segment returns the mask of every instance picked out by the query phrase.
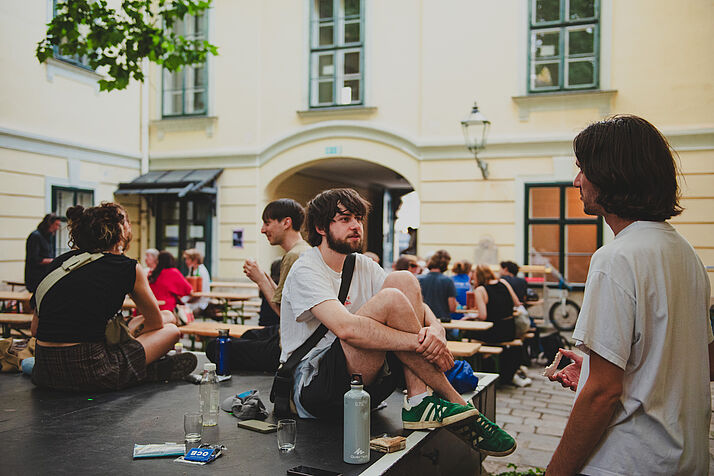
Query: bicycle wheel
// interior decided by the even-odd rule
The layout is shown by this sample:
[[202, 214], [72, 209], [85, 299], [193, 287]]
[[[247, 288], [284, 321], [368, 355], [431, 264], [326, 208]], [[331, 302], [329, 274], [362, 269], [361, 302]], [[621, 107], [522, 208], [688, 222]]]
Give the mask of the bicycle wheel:
[[578, 304], [566, 298], [565, 304], [559, 301], [552, 305], [549, 311], [549, 318], [553, 325], [560, 331], [570, 331], [574, 329], [580, 310], [580, 308]]

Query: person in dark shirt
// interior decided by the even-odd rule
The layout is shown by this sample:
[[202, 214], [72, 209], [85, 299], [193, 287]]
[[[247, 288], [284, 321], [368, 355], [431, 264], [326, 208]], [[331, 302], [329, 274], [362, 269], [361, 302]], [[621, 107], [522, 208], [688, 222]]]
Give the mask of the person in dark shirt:
[[[37, 295], [31, 297], [36, 309], [31, 326], [32, 333], [37, 338], [32, 382], [37, 386], [66, 391], [104, 391], [121, 389], [147, 381], [174, 380], [182, 379], [196, 367], [196, 355], [186, 352], [162, 359], [180, 338], [173, 314], [168, 311], [160, 311], [143, 269], [138, 262], [123, 255], [131, 239], [131, 229], [126, 210], [118, 204], [104, 202], [99, 206], [86, 209], [79, 205], [68, 208], [67, 212], [71, 251], [63, 254], [53, 261], [48, 272], [58, 268], [67, 260], [84, 253], [96, 254], [101, 253], [101, 257], [71, 271], [46, 290], [39, 303], [35, 303]], [[141, 315], [129, 322], [129, 328], [134, 338], [115, 345], [108, 345], [105, 335], [107, 322], [120, 310], [127, 292], [131, 295]]]
[[449, 253], [445, 250], [437, 250], [429, 259], [427, 266], [429, 273], [418, 277], [422, 292], [424, 303], [428, 305], [437, 318], [447, 321], [450, 320], [450, 313], [456, 310], [456, 289], [453, 281], [448, 277], [443, 274], [447, 269], [451, 258]]
[[500, 277], [509, 283], [521, 303], [526, 303], [527, 284], [526, 280], [517, 276], [520, 267], [515, 263], [511, 261], [503, 261], [499, 263], [501, 268]]
[[61, 225], [60, 218], [52, 212], [45, 216], [36, 229], [28, 237], [26, 243], [26, 255], [24, 276], [26, 288], [33, 293], [36, 290], [37, 286], [46, 273], [49, 265], [55, 256], [54, 244], [52, 238]]

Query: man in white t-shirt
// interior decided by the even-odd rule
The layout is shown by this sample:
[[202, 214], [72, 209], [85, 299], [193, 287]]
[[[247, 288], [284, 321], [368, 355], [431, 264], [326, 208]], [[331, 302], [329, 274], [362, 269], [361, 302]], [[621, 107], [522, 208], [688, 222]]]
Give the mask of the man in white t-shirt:
[[616, 238], [593, 254], [588, 274], [582, 308], [573, 337], [586, 355], [560, 350], [575, 362], [550, 378], [576, 391], [576, 399], [561, 441], [545, 474], [560, 475], [708, 474], [709, 461], [710, 383], [714, 358], [714, 339], [708, 316], [710, 286], [705, 269], [692, 247], [666, 220], [680, 213], [675, 162], [666, 140], [652, 124], [636, 116], [617, 116], [588, 127], [574, 139], [574, 149], [580, 171], [574, 180], [587, 214], [603, 216]]
[[[456, 392], [443, 373], [453, 366], [453, 358], [446, 345], [444, 329], [431, 311], [422, 302], [419, 283], [410, 272], [395, 272], [388, 275], [372, 260], [358, 253], [348, 295], [344, 305], [337, 301], [343, 264], [347, 255], [362, 250], [363, 221], [371, 206], [353, 189], [333, 189], [318, 194], [307, 206], [306, 226], [311, 249], [302, 254], [293, 266], [285, 284], [281, 306], [281, 362], [285, 362], [323, 323], [329, 330], [296, 368], [294, 376], [294, 402], [301, 418], [326, 418], [342, 416], [343, 396], [350, 387], [350, 375], [360, 373], [374, 408], [391, 394], [401, 379], [408, 389], [402, 416], [404, 428], [417, 429], [447, 426], [485, 454], [506, 455], [515, 450], [515, 441], [506, 433], [481, 415]], [[442, 398], [430, 394], [429, 387], [439, 394]]]

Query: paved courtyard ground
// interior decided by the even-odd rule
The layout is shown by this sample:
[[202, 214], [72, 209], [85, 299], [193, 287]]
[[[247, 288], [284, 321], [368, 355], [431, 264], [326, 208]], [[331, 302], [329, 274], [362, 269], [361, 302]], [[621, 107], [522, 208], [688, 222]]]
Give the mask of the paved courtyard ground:
[[[545, 468], [560, 440], [574, 399], [574, 392], [563, 388], [558, 384], [548, 381], [542, 374], [543, 366], [534, 366], [529, 368], [527, 374], [534, 381], [531, 386], [524, 388], [509, 386], [501, 386], [497, 392], [497, 423], [517, 439], [518, 446], [515, 452], [507, 457], [500, 458], [488, 457], [483, 464], [483, 468], [489, 473], [494, 475], [511, 470], [507, 465], [512, 462], [517, 465], [519, 471], [526, 471], [530, 468]], [[709, 441], [710, 455], [710, 473], [714, 474], [714, 420], [710, 425]], [[714, 384], [711, 391], [714, 395]]]

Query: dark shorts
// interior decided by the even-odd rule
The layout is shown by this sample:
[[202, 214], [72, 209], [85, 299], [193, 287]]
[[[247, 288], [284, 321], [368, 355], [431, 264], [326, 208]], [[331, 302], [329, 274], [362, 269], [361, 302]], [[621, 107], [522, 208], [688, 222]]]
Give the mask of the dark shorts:
[[45, 347], [37, 344], [35, 352], [35, 363], [32, 373], [32, 381], [36, 386], [68, 391], [110, 391], [134, 386], [146, 379], [146, 360], [144, 348], [137, 340], [132, 339], [117, 346], [108, 346], [104, 343], [82, 343], [68, 347]]
[[[348, 373], [345, 356], [339, 339], [336, 339], [319, 361], [318, 372], [307, 387], [303, 388], [300, 395], [300, 402], [305, 410], [317, 418], [341, 418], [343, 414], [343, 401], [344, 395], [350, 388], [351, 375]], [[390, 396], [395, 389], [404, 387], [403, 367], [401, 361], [391, 352], [387, 352], [384, 364], [379, 374], [374, 382], [363, 389], [370, 394], [371, 408], [375, 408], [383, 401]]]

